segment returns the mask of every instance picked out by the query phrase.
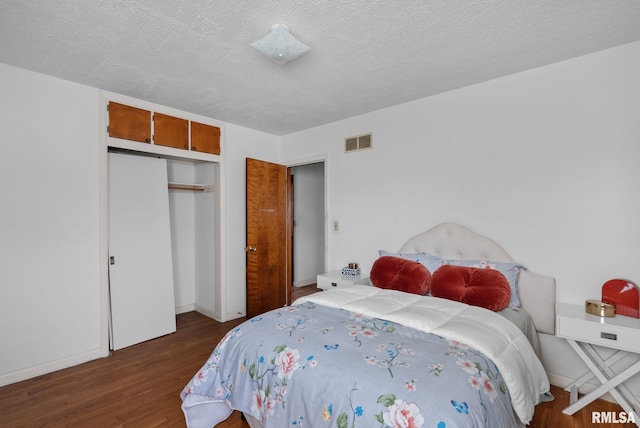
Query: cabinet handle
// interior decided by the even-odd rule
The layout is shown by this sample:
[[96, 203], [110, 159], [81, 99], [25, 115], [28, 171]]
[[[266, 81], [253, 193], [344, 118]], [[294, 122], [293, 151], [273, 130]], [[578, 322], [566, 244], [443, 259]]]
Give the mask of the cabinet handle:
[[257, 251], [257, 247], [255, 246], [247, 246], [249, 247], [245, 247], [245, 251], [248, 252], [255, 252]]
[[601, 331], [600, 337], [604, 339], [615, 340], [617, 340], [617, 334], [602, 332]]
[[337, 283], [335, 282], [331, 282], [331, 286], [336, 287], [337, 287]]
[[198, 150], [196, 146], [192, 145], [191, 149], [195, 151], [197, 151]]

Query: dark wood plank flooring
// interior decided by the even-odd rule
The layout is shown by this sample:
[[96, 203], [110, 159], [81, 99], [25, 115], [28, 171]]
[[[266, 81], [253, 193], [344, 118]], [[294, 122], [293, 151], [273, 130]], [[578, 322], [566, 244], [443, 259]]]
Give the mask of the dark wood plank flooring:
[[[195, 312], [178, 315], [176, 333], [114, 352], [111, 356], [0, 388], [0, 427], [162, 427], [185, 427], [185, 422], [180, 406], [180, 391], [206, 360], [215, 345], [226, 332], [245, 320], [241, 319], [219, 323]], [[568, 393], [557, 387], [552, 388], [556, 401], [539, 405], [530, 426], [534, 428], [580, 428], [591, 427], [591, 411], [622, 411], [618, 405], [599, 400], [572, 416], [562, 415], [562, 409], [568, 405]], [[220, 424], [219, 428], [249, 428], [235, 411], [229, 419]], [[314, 285], [293, 290], [292, 297], [316, 291]], [[600, 428], [633, 427], [633, 424], [596, 424]]]

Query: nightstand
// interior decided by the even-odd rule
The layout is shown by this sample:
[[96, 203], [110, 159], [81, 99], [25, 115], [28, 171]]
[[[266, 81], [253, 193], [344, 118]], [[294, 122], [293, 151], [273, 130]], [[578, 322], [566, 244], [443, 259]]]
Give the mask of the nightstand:
[[317, 287], [325, 290], [337, 287], [341, 287], [350, 286], [356, 284], [370, 285], [369, 278], [361, 276], [359, 277], [351, 277], [342, 275], [341, 271], [333, 271], [327, 273], [321, 274], [317, 276]]
[[[604, 394], [609, 392], [628, 414], [633, 411], [636, 415], [640, 415], [640, 403], [623, 383], [640, 372], [640, 361], [635, 362], [617, 374], [611, 370], [611, 366], [630, 353], [640, 354], [640, 319], [618, 315], [614, 317], [600, 317], [586, 313], [584, 305], [560, 303], [557, 309], [557, 336], [565, 339], [591, 371], [576, 380], [565, 389], [570, 392], [570, 405], [564, 409], [563, 413], [571, 415]], [[578, 399], [578, 388], [593, 378], [594, 376], [603, 384], [591, 392]], [[616, 352], [605, 360], [599, 355], [593, 345], [614, 349]]]

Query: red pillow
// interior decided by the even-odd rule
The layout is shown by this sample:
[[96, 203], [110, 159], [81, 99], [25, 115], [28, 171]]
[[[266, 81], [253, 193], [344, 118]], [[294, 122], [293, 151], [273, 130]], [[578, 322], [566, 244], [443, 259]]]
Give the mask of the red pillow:
[[429, 281], [431, 277], [429, 270], [422, 264], [418, 262], [397, 257], [389, 256], [382, 256], [375, 261], [370, 272], [370, 279], [372, 284], [379, 288], [397, 290], [415, 294], [423, 295], [427, 294]]
[[505, 276], [498, 270], [449, 265], [443, 265], [434, 272], [430, 284], [431, 296], [440, 297], [496, 311], [502, 310], [508, 306], [511, 294], [509, 283]]

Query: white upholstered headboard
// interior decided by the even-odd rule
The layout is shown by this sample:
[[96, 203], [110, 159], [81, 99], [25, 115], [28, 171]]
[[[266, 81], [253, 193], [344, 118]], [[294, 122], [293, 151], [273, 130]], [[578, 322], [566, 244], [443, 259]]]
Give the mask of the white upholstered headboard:
[[[443, 223], [411, 238], [400, 248], [399, 253], [418, 253], [425, 252], [439, 257], [443, 259], [455, 260], [476, 259], [501, 262], [516, 262], [497, 243], [458, 224], [452, 223]], [[555, 278], [536, 274], [521, 268], [518, 284], [518, 293], [522, 307], [530, 314], [539, 332], [555, 335]]]

